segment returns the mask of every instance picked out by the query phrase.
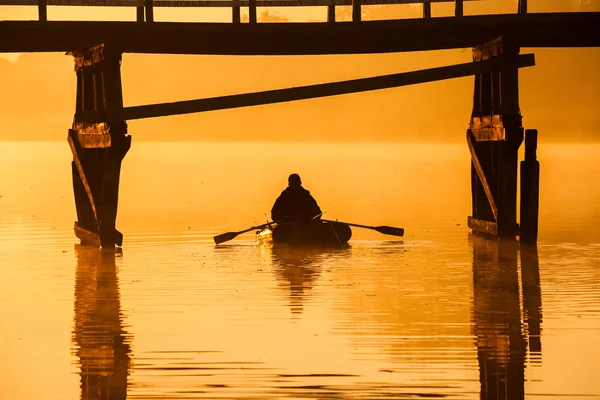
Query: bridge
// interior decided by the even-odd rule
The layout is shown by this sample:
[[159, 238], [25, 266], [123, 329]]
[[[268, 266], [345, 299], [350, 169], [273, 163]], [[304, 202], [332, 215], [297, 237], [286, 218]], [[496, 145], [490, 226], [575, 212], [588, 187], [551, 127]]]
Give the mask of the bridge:
[[[537, 241], [539, 192], [539, 164], [536, 157], [537, 130], [523, 128], [520, 106], [518, 69], [535, 65], [534, 54], [519, 54], [522, 47], [600, 47], [600, 12], [574, 13], [528, 13], [527, 0], [520, 0], [514, 14], [465, 16], [462, 0], [94, 0], [0, 0], [0, 6], [25, 5], [38, 8], [38, 21], [0, 21], [0, 52], [65, 52], [75, 58], [77, 86], [75, 115], [67, 139], [73, 153], [72, 172], [78, 220], [75, 224], [75, 234], [84, 243], [105, 247], [122, 245], [123, 235], [115, 228], [121, 162], [131, 146], [127, 120], [259, 105], [368, 91], [474, 75], [474, 94], [470, 125], [465, 137], [472, 157], [472, 213], [467, 222], [472, 231], [530, 242]], [[438, 50], [473, 47], [473, 61], [469, 63], [346, 81], [170, 103], [124, 107], [120, 67], [123, 53], [242, 55], [303, 55], [376, 53]], [[128, 22], [48, 21], [46, 8], [54, 6], [114, 6], [135, 8], [136, 21]], [[154, 22], [154, 7], [231, 7], [232, 22], [216, 23]], [[320, 23], [258, 23], [255, 9], [260, 6], [327, 6], [328, 21]], [[422, 3], [423, 18], [362, 22], [362, 5]], [[454, 16], [431, 17], [432, 3], [454, 2]], [[519, 170], [518, 150], [525, 139], [525, 158], [520, 164], [521, 184], [520, 223], [517, 223], [517, 177]], [[335, 21], [335, 6], [352, 5], [352, 21]], [[249, 23], [241, 23], [240, 7], [249, 7]]]

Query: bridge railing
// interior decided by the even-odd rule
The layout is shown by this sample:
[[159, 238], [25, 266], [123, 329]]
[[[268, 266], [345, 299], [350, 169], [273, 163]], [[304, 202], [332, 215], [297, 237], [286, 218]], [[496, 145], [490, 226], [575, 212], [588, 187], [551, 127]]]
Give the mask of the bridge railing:
[[[328, 6], [327, 22], [335, 22], [335, 6], [352, 6], [352, 21], [361, 22], [361, 6], [366, 5], [417, 4], [423, 4], [423, 18], [431, 18], [431, 3], [455, 3], [455, 9], [454, 15], [459, 18], [463, 16], [463, 1], [477, 1], [479, 0], [0, 0], [0, 6], [38, 6], [39, 21], [47, 21], [47, 6], [97, 6], [120, 7], [137, 7], [137, 22], [154, 22], [154, 7], [230, 7], [232, 11], [232, 23], [241, 23], [240, 7], [247, 7], [249, 14], [248, 23], [257, 23], [256, 7], [286, 7], [309, 6]], [[527, 14], [527, 0], [518, 0], [518, 14]]]

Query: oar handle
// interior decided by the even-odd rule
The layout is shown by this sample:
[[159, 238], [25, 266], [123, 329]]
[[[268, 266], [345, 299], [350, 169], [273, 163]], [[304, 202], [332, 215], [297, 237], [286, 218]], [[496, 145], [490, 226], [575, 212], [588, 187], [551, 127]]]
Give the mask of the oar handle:
[[350, 223], [339, 221], [329, 220], [325, 219], [321, 219], [321, 221], [333, 223], [338, 223], [345, 224], [351, 226], [369, 229], [375, 229], [375, 227], [373, 226], [369, 226], [352, 223]]
[[345, 222], [329, 220], [321, 220], [321, 221], [332, 223], [336, 223], [345, 224], [349, 226], [357, 227], [375, 230], [380, 233], [389, 235], [398, 236], [404, 236], [404, 228], [399, 228], [387, 226], [370, 226]]

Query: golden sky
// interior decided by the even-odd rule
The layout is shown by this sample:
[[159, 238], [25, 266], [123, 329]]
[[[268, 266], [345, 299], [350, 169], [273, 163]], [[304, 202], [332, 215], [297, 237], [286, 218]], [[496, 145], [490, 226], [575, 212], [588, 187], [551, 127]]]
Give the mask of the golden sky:
[[[473, 90], [473, 77], [385, 90], [289, 103], [135, 121], [129, 122], [130, 132], [138, 140], [412, 140], [462, 141], [470, 118]], [[158, 55], [124, 54], [122, 68], [125, 106], [183, 100], [351, 79], [467, 62], [471, 60], [470, 48], [431, 52], [363, 55], [258, 57]], [[600, 116], [596, 111], [600, 103], [600, 80], [597, 73], [600, 49], [523, 49], [522, 53], [535, 53], [537, 66], [521, 70], [521, 107], [525, 127], [540, 129], [541, 140], [600, 139]], [[3, 110], [0, 120], [0, 139], [19, 140], [64, 140], [74, 112], [75, 82], [72, 59], [60, 53], [5, 55], [0, 60], [0, 106]], [[49, 20], [134, 20], [136, 15], [133, 8], [49, 7]], [[155, 10], [156, 20], [181, 21], [228, 21], [230, 9], [163, 9]], [[531, 12], [600, 10], [600, 0], [530, 0], [529, 7]], [[367, 7], [365, 11], [372, 19], [420, 17], [422, 11], [419, 5]], [[465, 3], [465, 14], [512, 13], [516, 8], [516, 1], [489, 0]], [[322, 21], [326, 15], [325, 7], [281, 8], [271, 11], [291, 21]], [[36, 7], [0, 7], [0, 19], [37, 19]], [[433, 15], [451, 15], [453, 4], [433, 4]]]

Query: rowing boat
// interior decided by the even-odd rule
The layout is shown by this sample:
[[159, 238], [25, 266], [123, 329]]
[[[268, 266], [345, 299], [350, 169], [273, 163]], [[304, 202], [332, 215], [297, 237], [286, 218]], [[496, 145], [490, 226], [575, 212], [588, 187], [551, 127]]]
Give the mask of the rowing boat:
[[295, 245], [313, 245], [332, 246], [344, 245], [350, 240], [352, 233], [350, 226], [344, 223], [332, 221], [319, 221], [301, 222], [273, 223], [263, 229], [257, 231], [257, 243], [281, 243]]

